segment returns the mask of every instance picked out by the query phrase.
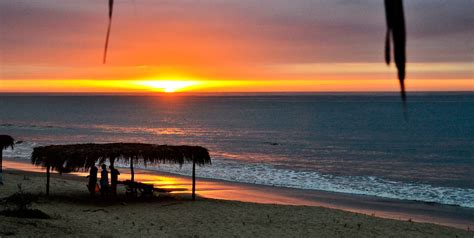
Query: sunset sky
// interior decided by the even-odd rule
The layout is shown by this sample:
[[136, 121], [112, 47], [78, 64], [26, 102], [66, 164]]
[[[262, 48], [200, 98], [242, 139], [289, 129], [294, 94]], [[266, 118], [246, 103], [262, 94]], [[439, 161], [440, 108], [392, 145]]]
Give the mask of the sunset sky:
[[[384, 64], [383, 53], [385, 28], [383, 0], [323, 0], [116, 0], [107, 65], [101, 63], [107, 23], [107, 0], [0, 0], [0, 92], [171, 92], [175, 91], [194, 92], [255, 92], [350, 91], [399, 91], [395, 66], [388, 67]], [[472, 0], [404, 0], [408, 35], [407, 89], [413, 91], [474, 91], [474, 20]]]

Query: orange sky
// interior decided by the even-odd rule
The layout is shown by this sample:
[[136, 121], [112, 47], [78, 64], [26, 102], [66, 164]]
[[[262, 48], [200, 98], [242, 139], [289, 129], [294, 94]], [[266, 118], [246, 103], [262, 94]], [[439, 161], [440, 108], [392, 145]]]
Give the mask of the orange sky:
[[[236, 92], [303, 92], [336, 91], [399, 91], [395, 68], [383, 64], [383, 39], [385, 31], [383, 5], [367, 1], [363, 3], [366, 9], [361, 16], [358, 5], [334, 3], [316, 3], [306, 7], [307, 1], [297, 0], [291, 4], [282, 0], [262, 4], [257, 1], [238, 1], [218, 2], [209, 0], [158, 3], [150, 0], [136, 0], [136, 7], [127, 2], [116, 2], [115, 12], [107, 65], [101, 64], [107, 19], [107, 5], [93, 0], [73, 1], [47, 0], [0, 1], [0, 63], [0, 92]], [[408, 41], [408, 69], [407, 90], [412, 91], [474, 91], [474, 73], [472, 49], [472, 29], [453, 18], [439, 24], [453, 24], [450, 30], [441, 35], [429, 20], [436, 12], [436, 5], [423, 5], [424, 1], [411, 4], [407, 2]], [[461, 0], [458, 5], [444, 11], [451, 14], [471, 19], [469, 12], [463, 10], [468, 2]], [[418, 7], [428, 7], [423, 14], [415, 13]]]

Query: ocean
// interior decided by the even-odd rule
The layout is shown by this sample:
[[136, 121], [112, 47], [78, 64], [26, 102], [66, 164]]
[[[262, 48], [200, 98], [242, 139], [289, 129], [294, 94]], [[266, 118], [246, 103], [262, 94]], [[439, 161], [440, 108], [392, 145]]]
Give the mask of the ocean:
[[[474, 93], [418, 93], [409, 95], [406, 111], [406, 117], [398, 94], [316, 94], [189, 96], [178, 95], [154, 96], [57, 96], [16, 96], [0, 95], [0, 134], [8, 134], [21, 141], [15, 148], [4, 152], [5, 157], [28, 160], [33, 147], [42, 145], [76, 143], [141, 142], [146, 143], [199, 145], [209, 148], [213, 165], [197, 169], [197, 176], [201, 177], [265, 185], [369, 195], [391, 198], [432, 202], [474, 208]], [[186, 175], [190, 174], [190, 166], [161, 165], [145, 168]]]

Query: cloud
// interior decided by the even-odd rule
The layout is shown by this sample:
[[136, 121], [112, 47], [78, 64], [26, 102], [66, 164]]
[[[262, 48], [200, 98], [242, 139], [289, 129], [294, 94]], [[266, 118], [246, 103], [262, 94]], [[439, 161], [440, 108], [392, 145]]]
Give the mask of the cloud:
[[[385, 19], [382, 1], [366, 0], [356, 1], [338, 0], [324, 1], [302, 0], [202, 0], [198, 1], [190, 0], [144, 0], [126, 1], [116, 1], [109, 56], [109, 66], [100, 65], [107, 18], [107, 3], [94, 0], [0, 0], [0, 50], [3, 69], [0, 76], [4, 78], [43, 78], [53, 74], [75, 78], [103, 78], [118, 77], [117, 72], [125, 74], [127, 78], [134, 76], [116, 68], [140, 65], [148, 65], [155, 69], [181, 70], [211, 77], [231, 78], [259, 76], [263, 67], [278, 65], [349, 63], [378, 63], [383, 67], [383, 42], [385, 31]], [[408, 62], [473, 62], [472, 0], [418, 0], [405, 2], [408, 28]], [[143, 70], [135, 72], [137, 77], [157, 73]], [[29, 73], [22, 77], [22, 67]]]

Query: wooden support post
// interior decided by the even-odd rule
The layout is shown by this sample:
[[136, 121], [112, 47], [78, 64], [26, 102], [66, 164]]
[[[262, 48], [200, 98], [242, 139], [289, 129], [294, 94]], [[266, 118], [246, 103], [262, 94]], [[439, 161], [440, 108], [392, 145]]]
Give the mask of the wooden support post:
[[2, 165], [3, 161], [3, 148], [0, 148], [0, 185], [3, 185], [3, 169]]
[[193, 161], [192, 176], [192, 199], [194, 202], [195, 198], [195, 190], [196, 184], [195, 169], [195, 162], [193, 157]]
[[133, 162], [133, 158], [131, 158], [130, 161], [131, 176], [131, 181], [134, 182], [134, 171]]
[[49, 196], [50, 184], [50, 167], [48, 164], [46, 173], [47, 177], [46, 190], [46, 195]]

